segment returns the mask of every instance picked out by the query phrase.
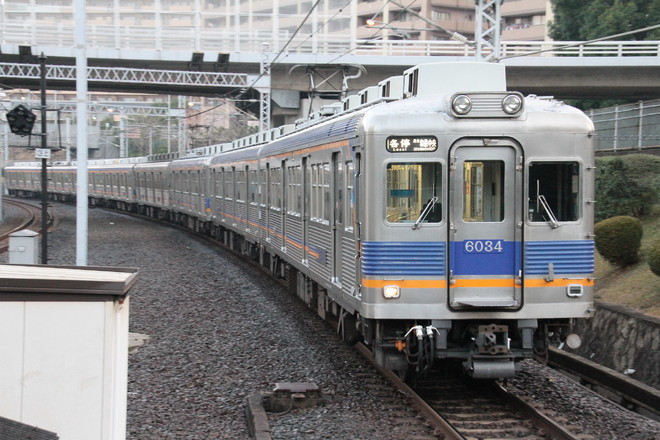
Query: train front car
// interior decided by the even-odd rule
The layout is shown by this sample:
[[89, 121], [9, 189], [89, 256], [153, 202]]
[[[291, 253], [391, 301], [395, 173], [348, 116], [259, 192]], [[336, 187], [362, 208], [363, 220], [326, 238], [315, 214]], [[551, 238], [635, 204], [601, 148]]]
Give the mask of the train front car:
[[363, 122], [365, 135], [362, 206], [361, 287], [363, 332], [379, 363], [398, 372], [423, 371], [439, 359], [460, 359], [469, 374], [477, 378], [503, 378], [515, 375], [521, 360], [546, 349], [549, 337], [566, 338], [573, 318], [589, 317], [593, 306], [593, 219], [594, 165], [591, 121], [580, 111], [553, 100], [528, 97], [506, 91], [504, 65], [463, 63], [448, 65], [421, 65], [404, 72], [404, 99], [366, 112]]

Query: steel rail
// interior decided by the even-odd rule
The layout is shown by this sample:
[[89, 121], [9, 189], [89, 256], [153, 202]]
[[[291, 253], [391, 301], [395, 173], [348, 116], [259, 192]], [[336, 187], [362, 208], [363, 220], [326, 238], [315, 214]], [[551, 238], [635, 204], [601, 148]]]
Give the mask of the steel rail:
[[356, 349], [367, 359], [371, 362], [374, 367], [390, 381], [393, 385], [410, 399], [412, 405], [421, 413], [431, 426], [443, 435], [446, 440], [465, 440], [466, 438], [461, 434], [445, 419], [439, 414], [427, 403], [411, 388], [406, 384], [391, 370], [385, 369], [376, 363], [372, 353], [367, 347], [362, 344], [357, 344]]
[[624, 402], [639, 406], [660, 417], [660, 390], [654, 388], [616, 371], [574, 354], [550, 347], [548, 354], [548, 365], [567, 372], [578, 377], [583, 381], [604, 389], [622, 398]]
[[581, 435], [576, 436], [538, 409], [521, 397], [510, 392], [500, 384], [494, 382], [492, 385], [495, 392], [509, 405], [530, 419], [535, 425], [547, 432], [548, 437], [554, 440], [584, 440], [589, 437]]

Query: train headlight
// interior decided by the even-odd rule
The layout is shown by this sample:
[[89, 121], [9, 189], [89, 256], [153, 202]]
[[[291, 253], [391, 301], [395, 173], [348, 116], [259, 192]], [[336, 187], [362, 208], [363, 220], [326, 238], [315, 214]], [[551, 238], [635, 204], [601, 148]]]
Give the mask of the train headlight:
[[458, 95], [453, 98], [452, 103], [452, 108], [455, 113], [459, 115], [465, 115], [470, 112], [472, 108], [472, 104], [471, 100], [468, 96], [464, 95]]
[[387, 299], [394, 299], [399, 297], [400, 295], [400, 290], [399, 286], [395, 285], [387, 285], [389, 286], [385, 286], [382, 288], [383, 296]]
[[505, 97], [502, 101], [502, 109], [506, 114], [510, 115], [514, 115], [518, 113], [522, 108], [522, 100], [520, 96], [515, 94], [510, 94]]

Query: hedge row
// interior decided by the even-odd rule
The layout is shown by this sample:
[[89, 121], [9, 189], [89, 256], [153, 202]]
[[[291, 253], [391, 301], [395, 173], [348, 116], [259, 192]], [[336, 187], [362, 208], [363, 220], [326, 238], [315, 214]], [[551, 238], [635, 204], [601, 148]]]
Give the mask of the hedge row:
[[639, 262], [639, 252], [643, 231], [641, 223], [638, 219], [628, 216], [616, 216], [597, 223], [594, 228], [596, 237], [595, 242], [596, 249], [609, 262], [617, 266], [623, 267]]
[[595, 215], [597, 221], [617, 216], [626, 215], [641, 217], [649, 213], [654, 205], [660, 198], [660, 157], [646, 154], [634, 154], [617, 157], [605, 157], [596, 159], [596, 197], [597, 201]]

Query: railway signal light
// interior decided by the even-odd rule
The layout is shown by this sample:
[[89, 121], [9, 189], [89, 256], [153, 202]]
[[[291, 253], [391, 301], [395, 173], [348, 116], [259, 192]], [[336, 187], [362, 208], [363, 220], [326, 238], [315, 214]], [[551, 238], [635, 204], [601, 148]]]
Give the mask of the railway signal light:
[[28, 108], [22, 105], [19, 105], [6, 114], [6, 118], [11, 130], [11, 132], [20, 136], [26, 136], [31, 134], [34, 123], [36, 119], [36, 115]]

